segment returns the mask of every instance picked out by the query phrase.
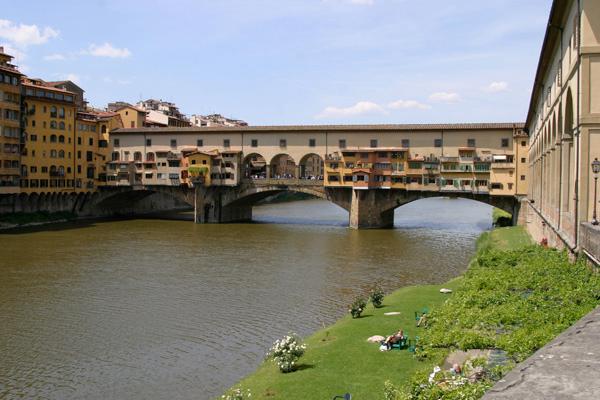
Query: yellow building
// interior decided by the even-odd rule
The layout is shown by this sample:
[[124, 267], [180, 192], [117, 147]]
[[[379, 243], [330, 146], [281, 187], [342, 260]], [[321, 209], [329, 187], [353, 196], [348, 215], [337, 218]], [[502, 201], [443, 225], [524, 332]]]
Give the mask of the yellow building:
[[596, 0], [553, 0], [552, 6], [531, 96], [526, 128], [530, 137], [529, 168], [531, 179], [528, 196], [529, 201], [528, 230], [537, 242], [544, 241], [550, 245], [595, 255], [596, 262], [600, 264], [599, 227], [591, 224], [598, 201], [595, 194], [595, 181], [591, 166], [593, 160], [600, 157], [600, 2]]
[[74, 191], [76, 183], [76, 151], [75, 133], [77, 109], [74, 94], [63, 89], [53, 87], [40, 80], [22, 78], [24, 112], [26, 113], [24, 120], [25, 129], [24, 136], [26, 140], [22, 158], [22, 169], [27, 172], [27, 177], [22, 179], [21, 190], [28, 193], [35, 192], [57, 192]]
[[182, 159], [182, 173], [181, 175], [182, 181], [190, 186], [196, 185], [211, 186], [211, 171], [213, 160], [218, 154], [217, 152], [209, 152], [195, 151], [184, 155]]
[[140, 128], [145, 125], [146, 117], [146, 112], [143, 110], [131, 105], [125, 105], [115, 109], [114, 112], [119, 114], [123, 124], [123, 127], [128, 128]]
[[21, 151], [21, 138], [22, 140], [20, 121], [21, 117], [20, 108], [20, 93], [21, 89], [20, 80], [21, 74], [15, 66], [11, 64], [12, 56], [5, 54], [3, 48], [0, 46], [0, 194], [5, 193], [18, 193], [21, 169], [20, 163]]
[[109, 132], [113, 129], [122, 128], [123, 126], [120, 115], [114, 112], [107, 112], [101, 111], [89, 110], [84, 112], [82, 111], [77, 113], [76, 137], [76, 162], [75, 169], [76, 173], [75, 184], [77, 191], [87, 191], [94, 190], [99, 186], [104, 185], [107, 181], [107, 164], [110, 160], [112, 149], [109, 138]]
[[416, 191], [464, 192], [505, 196], [524, 196], [527, 191], [527, 169], [528, 137], [522, 130], [514, 127], [512, 141], [504, 137], [496, 147], [477, 147], [476, 137], [482, 133], [473, 133], [464, 143], [460, 140], [447, 140], [442, 155], [433, 154], [433, 149], [424, 148], [347, 148], [325, 156], [325, 186], [334, 187], [351, 187], [355, 189], [404, 189]]

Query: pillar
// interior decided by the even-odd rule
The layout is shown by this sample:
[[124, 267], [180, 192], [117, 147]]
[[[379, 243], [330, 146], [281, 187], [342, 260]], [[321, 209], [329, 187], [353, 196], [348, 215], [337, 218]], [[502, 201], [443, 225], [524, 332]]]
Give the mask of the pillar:
[[352, 195], [349, 222], [349, 226], [354, 229], [383, 228], [388, 228], [393, 227], [394, 219], [394, 209], [383, 211], [381, 205], [378, 201], [378, 190], [360, 190], [352, 189]]

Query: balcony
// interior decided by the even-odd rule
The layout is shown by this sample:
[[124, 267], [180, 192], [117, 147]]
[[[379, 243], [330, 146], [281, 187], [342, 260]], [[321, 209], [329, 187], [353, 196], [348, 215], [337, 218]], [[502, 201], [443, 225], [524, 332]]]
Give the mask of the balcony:
[[513, 169], [515, 168], [515, 164], [512, 162], [494, 162], [491, 165], [493, 170], [494, 169]]

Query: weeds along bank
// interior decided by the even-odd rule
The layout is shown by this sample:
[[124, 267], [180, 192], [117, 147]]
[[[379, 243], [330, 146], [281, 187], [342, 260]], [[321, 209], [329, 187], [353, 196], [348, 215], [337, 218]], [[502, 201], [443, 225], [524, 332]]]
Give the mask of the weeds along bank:
[[[528, 234], [520, 227], [498, 228], [483, 234], [478, 241], [478, 251], [464, 275], [443, 285], [427, 285], [402, 288], [384, 297], [381, 309], [368, 305], [359, 318], [346, 317], [306, 339], [306, 351], [298, 361], [294, 372], [282, 373], [274, 362], [267, 360], [252, 374], [236, 385], [242, 399], [251, 393], [253, 399], [328, 399], [351, 392], [353, 399], [477, 399], [517, 363], [526, 358], [599, 304], [600, 278], [582, 262], [570, 263], [565, 253], [532, 245]], [[370, 336], [391, 334], [401, 329], [417, 345], [414, 353], [406, 349], [380, 352], [379, 345], [367, 342]], [[463, 350], [480, 349], [484, 357], [461, 362], [459, 374], [448, 372], [447, 357]], [[417, 327], [414, 312], [429, 308], [426, 327]], [[491, 359], [489, 349], [502, 356], [500, 361]], [[452, 294], [440, 294], [441, 287], [452, 289]], [[386, 316], [391, 311], [399, 314]]]

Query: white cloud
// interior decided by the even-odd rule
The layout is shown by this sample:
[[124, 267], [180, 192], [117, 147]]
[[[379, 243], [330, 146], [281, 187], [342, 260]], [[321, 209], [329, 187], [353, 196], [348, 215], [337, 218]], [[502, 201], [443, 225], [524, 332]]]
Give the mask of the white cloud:
[[360, 101], [352, 106], [344, 108], [332, 107], [333, 106], [327, 107], [319, 114], [315, 117], [322, 119], [323, 118], [337, 118], [350, 117], [367, 114], [382, 113], [386, 113], [385, 109], [381, 106], [375, 103], [367, 101]]
[[508, 83], [503, 81], [499, 81], [501, 82], [492, 82], [489, 86], [485, 88], [485, 91], [492, 93], [496, 93], [506, 91], [508, 90]]
[[107, 42], [101, 45], [91, 44], [87, 51], [83, 51], [82, 54], [87, 54], [98, 57], [121, 58], [126, 58], [130, 56], [131, 52], [126, 48], [120, 48], [114, 47], [109, 43]]
[[427, 104], [421, 103], [417, 101], [413, 100], [398, 100], [388, 104], [387, 107], [390, 109], [431, 109], [431, 106]]
[[61, 54], [53, 54], [45, 56], [42, 58], [47, 61], [58, 61], [65, 60], [65, 57]]
[[41, 29], [36, 25], [15, 24], [14, 22], [8, 20], [0, 19], [0, 37], [10, 42], [19, 47], [26, 47], [30, 45], [38, 45], [46, 43], [50, 39], [58, 36], [59, 32], [53, 28], [47, 27]]
[[453, 93], [445, 92], [438, 92], [431, 94], [429, 97], [430, 100], [438, 102], [453, 103], [460, 101], [460, 95], [457, 93], [451, 92]]

